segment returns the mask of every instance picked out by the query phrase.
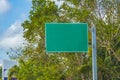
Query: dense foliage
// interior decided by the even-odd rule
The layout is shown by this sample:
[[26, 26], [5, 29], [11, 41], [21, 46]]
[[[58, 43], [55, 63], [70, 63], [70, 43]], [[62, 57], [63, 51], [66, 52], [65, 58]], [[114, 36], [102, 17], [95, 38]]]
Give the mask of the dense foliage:
[[18, 52], [22, 52], [22, 54], [18, 56], [17, 60], [19, 61], [19, 66], [16, 66], [11, 69], [10, 72], [11, 73], [16, 76], [19, 80], [91, 80], [92, 78], [92, 69], [91, 64], [92, 66], [91, 55], [91, 32], [89, 32], [89, 50], [87, 54], [83, 53], [54, 53], [46, 54], [45, 49], [45, 23], [50, 22], [60, 22], [64, 23], [68, 22], [73, 23], [83, 22], [88, 23], [90, 29], [92, 26], [92, 24], [94, 24], [97, 30], [97, 56], [98, 76], [99, 80], [110, 80], [114, 79], [115, 80], [120, 79], [120, 36], [119, 38], [120, 32], [120, 1], [118, 0], [66, 0], [58, 0], [61, 1], [59, 5], [55, 5], [57, 4], [52, 0], [32, 0], [32, 9], [30, 12], [29, 19], [25, 21], [22, 25], [24, 29], [24, 37], [28, 42], [27, 46], [26, 46], [21, 50], [16, 51]]

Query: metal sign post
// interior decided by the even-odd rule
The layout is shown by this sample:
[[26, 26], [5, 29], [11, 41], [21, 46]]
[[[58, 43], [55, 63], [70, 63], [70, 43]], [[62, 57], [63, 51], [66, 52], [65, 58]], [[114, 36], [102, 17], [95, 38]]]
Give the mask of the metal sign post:
[[97, 61], [96, 48], [96, 28], [94, 27], [92, 27], [92, 64], [93, 76], [93, 80], [97, 80]]
[[[45, 28], [46, 35], [45, 33], [46, 38], [45, 36], [46, 42], [46, 52], [87, 52], [88, 50], [88, 27], [86, 23], [75, 23], [77, 24], [69, 23], [46, 23], [46, 30]], [[92, 27], [92, 64], [93, 76], [93, 80], [97, 80], [97, 65], [96, 50], [96, 28], [94, 27]]]

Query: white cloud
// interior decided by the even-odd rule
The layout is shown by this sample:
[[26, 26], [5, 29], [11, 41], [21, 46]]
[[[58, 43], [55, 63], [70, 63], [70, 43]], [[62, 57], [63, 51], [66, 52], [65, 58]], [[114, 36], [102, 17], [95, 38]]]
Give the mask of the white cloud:
[[0, 13], [3, 13], [9, 10], [10, 9], [10, 5], [8, 1], [6, 0], [0, 0]]
[[2, 65], [3, 64], [0, 64], [0, 68]]
[[0, 40], [0, 48], [2, 49], [6, 49], [18, 47], [23, 45], [23, 41], [24, 43], [25, 41], [23, 37], [23, 28], [21, 27], [21, 23], [18, 21], [15, 22], [15, 23], [10, 26], [4, 34], [2, 38]]

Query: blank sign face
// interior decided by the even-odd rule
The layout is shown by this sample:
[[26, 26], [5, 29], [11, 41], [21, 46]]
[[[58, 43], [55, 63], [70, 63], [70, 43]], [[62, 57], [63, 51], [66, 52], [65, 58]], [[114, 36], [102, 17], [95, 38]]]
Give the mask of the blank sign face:
[[88, 25], [85, 23], [46, 23], [45, 28], [45, 36], [46, 42], [45, 40], [46, 44], [46, 52], [87, 52], [88, 50]]

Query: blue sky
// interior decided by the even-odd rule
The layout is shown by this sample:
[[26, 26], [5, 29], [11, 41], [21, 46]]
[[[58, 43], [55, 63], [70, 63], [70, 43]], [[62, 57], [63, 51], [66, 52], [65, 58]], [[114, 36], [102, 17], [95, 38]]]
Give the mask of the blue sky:
[[21, 23], [28, 18], [29, 14], [29, 12], [31, 9], [32, 4], [31, 0], [0, 0], [0, 64], [1, 64], [3, 59], [9, 59], [9, 58], [6, 54], [6, 53], [9, 49], [10, 48], [16, 48], [14, 47], [22, 46], [22, 43], [25, 41], [22, 36], [23, 36], [23, 28], [21, 27]]

